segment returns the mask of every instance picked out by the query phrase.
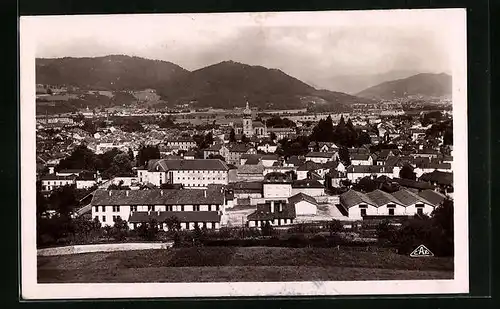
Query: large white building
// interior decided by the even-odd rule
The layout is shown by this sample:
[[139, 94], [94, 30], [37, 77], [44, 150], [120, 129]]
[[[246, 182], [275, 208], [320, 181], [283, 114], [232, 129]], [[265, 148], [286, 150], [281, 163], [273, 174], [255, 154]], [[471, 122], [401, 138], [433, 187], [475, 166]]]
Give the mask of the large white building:
[[169, 218], [176, 217], [180, 223], [182, 229], [193, 229], [196, 223], [201, 228], [216, 229], [228, 221], [224, 211], [228, 204], [223, 187], [214, 185], [205, 190], [170, 189], [166, 190], [159, 189], [147, 190], [98, 190], [94, 192], [91, 203], [92, 218], [99, 220], [103, 226], [112, 226], [118, 218], [127, 221], [130, 229], [134, 229], [153, 218], [158, 222], [160, 229], [168, 230], [165, 221]]
[[140, 183], [150, 183], [157, 186], [164, 184], [181, 184], [185, 187], [192, 188], [198, 188], [202, 189], [211, 184], [217, 184], [228, 185], [228, 173], [229, 169], [225, 162], [218, 159], [204, 159], [182, 160], [175, 160], [162, 159], [158, 160], [150, 160], [147, 167], [137, 169], [137, 175]]

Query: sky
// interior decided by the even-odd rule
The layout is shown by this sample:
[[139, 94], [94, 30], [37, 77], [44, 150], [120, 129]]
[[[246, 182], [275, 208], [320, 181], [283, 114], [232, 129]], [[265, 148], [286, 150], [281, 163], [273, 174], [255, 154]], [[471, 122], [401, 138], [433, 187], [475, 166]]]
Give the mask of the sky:
[[456, 26], [460, 16], [460, 10], [398, 10], [394, 11], [353, 11], [273, 13], [117, 15], [96, 15], [25, 17], [21, 19], [21, 31], [25, 26], [33, 35], [36, 47], [36, 57], [48, 58], [71, 57], [88, 57], [120, 54], [169, 61], [189, 70], [194, 70], [223, 61], [228, 60], [279, 69], [314, 86], [322, 86], [331, 78], [337, 76], [372, 75], [401, 70], [439, 73], [452, 71], [454, 43], [459, 32]]

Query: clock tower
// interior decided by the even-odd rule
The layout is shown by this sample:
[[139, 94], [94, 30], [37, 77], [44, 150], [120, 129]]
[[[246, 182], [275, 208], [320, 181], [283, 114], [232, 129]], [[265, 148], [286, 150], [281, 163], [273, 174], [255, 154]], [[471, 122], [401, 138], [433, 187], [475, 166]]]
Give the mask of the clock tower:
[[243, 134], [245, 134], [245, 136], [249, 137], [253, 136], [252, 117], [251, 110], [249, 106], [249, 104], [247, 101], [246, 106], [246, 107], [244, 111], [243, 120]]

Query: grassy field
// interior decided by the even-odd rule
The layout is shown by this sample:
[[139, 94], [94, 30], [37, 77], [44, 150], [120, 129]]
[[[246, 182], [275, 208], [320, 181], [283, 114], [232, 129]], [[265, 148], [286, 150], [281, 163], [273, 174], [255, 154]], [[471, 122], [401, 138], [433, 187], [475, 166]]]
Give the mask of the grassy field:
[[234, 281], [298, 281], [371, 280], [408, 280], [431, 279], [453, 279], [453, 258], [413, 258], [396, 254], [387, 250], [378, 250], [370, 252], [359, 249], [305, 248], [242, 247], [235, 248], [227, 247], [206, 247], [204, 248], [181, 248], [166, 250], [150, 250], [84, 254], [60, 256], [38, 257], [38, 282], [43, 283], [123, 282], [175, 282]]

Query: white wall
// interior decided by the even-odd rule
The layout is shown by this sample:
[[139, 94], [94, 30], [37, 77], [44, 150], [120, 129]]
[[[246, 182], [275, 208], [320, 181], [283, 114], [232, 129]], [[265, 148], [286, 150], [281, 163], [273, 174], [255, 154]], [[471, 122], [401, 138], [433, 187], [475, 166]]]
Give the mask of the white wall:
[[297, 174], [297, 180], [302, 180], [307, 178], [307, 175], [308, 171], [298, 171], [296, 172]]
[[317, 213], [317, 209], [316, 205], [310, 203], [310, 202], [305, 201], [301, 201], [295, 204], [295, 209], [296, 215], [314, 215]]
[[[352, 219], [362, 219], [361, 212], [360, 210], [363, 209], [358, 206], [360, 205], [356, 205], [354, 206], [349, 208], [348, 211], [348, 217]], [[377, 215], [378, 213], [378, 211], [376, 207], [369, 205], [367, 205], [366, 212], [367, 215]]]
[[393, 204], [397, 206], [393, 208], [394, 210], [394, 215], [396, 216], [401, 215], [405, 215], [406, 213], [406, 207], [404, 207], [404, 206], [392, 203], [388, 203], [388, 204], [383, 205], [378, 208], [378, 215], [387, 216], [389, 215], [389, 211], [390, 207], [388, 207], [389, 204]]
[[416, 204], [424, 204], [423, 211], [424, 214], [429, 215], [431, 214], [434, 209], [434, 207], [428, 204], [419, 202], [406, 207], [406, 211], [405, 209], [406, 215], [413, 215], [417, 214], [417, 209]]
[[263, 197], [266, 198], [287, 198], [291, 196], [291, 184], [276, 184], [272, 183], [270, 184], [264, 183], [263, 186]]
[[96, 181], [94, 180], [77, 180], [76, 183], [76, 188], [78, 189], [82, 189], [89, 188], [95, 185], [96, 183]]
[[196, 171], [192, 170], [190, 171], [173, 171], [172, 176], [173, 176], [172, 183], [177, 184], [182, 184], [187, 187], [205, 187], [210, 184], [219, 184], [228, 185], [228, 171]]

